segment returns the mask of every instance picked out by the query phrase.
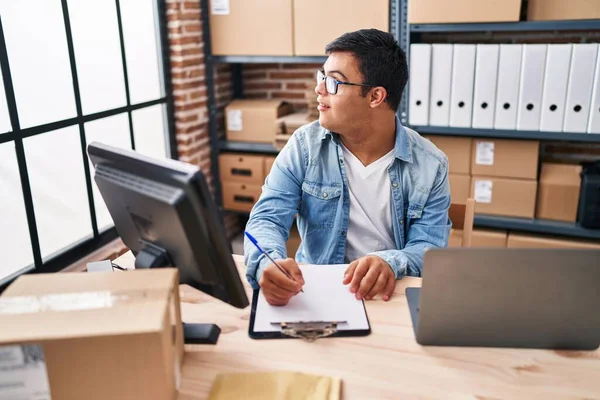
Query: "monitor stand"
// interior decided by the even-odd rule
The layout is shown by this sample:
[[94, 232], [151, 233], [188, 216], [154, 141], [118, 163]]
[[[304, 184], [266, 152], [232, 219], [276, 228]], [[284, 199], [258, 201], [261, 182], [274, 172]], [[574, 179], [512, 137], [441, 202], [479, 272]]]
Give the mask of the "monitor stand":
[[[218, 340], [221, 330], [216, 324], [209, 324], [193, 323], [195, 324], [182, 323], [183, 327], [184, 344], [216, 344]], [[135, 262], [135, 269], [164, 268], [173, 267], [172, 263], [168, 254], [165, 250], [157, 246], [147, 243], [143, 249], [137, 254]]]

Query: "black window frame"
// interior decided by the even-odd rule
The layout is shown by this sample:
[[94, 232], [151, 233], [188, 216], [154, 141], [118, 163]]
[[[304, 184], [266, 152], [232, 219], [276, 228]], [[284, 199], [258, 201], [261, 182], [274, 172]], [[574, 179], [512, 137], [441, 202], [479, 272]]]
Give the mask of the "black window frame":
[[[158, 16], [160, 43], [159, 55], [165, 95], [157, 99], [131, 105], [129, 84], [121, 13], [120, 0], [115, 0], [126, 97], [126, 106], [95, 113], [83, 115], [81, 100], [67, 0], [61, 0], [62, 9], [77, 113], [76, 117], [23, 129], [20, 125], [1, 15], [0, 16], [0, 64], [8, 110], [12, 131], [0, 134], [0, 144], [14, 142], [31, 244], [34, 263], [6, 277], [0, 276], [0, 292], [17, 277], [25, 273], [42, 273], [57, 272], [117, 238], [118, 234], [114, 226], [100, 233], [97, 225], [91, 177], [86, 148], [85, 123], [120, 114], [127, 113], [128, 117], [130, 138], [133, 150], [135, 145], [132, 115], [133, 111], [161, 104], [166, 106], [166, 125], [171, 158], [178, 159], [171, 74], [170, 49], [168, 34], [165, 0], [155, 0]], [[25, 138], [71, 126], [78, 126], [86, 184], [93, 235], [92, 239], [87, 239], [74, 243], [68, 248], [50, 257], [44, 262], [42, 258], [31, 189], [23, 143]]]

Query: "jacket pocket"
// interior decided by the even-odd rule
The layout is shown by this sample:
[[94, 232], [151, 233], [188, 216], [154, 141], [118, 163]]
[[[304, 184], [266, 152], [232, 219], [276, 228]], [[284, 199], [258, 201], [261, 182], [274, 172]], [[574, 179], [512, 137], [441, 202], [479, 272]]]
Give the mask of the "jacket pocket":
[[342, 185], [334, 183], [330, 184], [318, 182], [304, 181], [302, 185], [302, 197], [300, 210], [300, 214], [305, 220], [308, 226], [309, 230], [327, 229], [334, 227], [335, 218], [339, 203], [339, 200], [342, 193]]
[[406, 211], [407, 219], [418, 219], [422, 217], [423, 209], [428, 197], [429, 196], [425, 194], [421, 191], [415, 190], [410, 194], [408, 207]]

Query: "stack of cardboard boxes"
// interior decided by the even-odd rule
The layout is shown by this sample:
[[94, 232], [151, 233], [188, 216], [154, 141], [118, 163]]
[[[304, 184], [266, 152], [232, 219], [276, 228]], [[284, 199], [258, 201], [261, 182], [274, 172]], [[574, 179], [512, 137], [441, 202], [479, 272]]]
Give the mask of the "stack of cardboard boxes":
[[[553, 163], [542, 163], [538, 183], [539, 141], [494, 139], [476, 139], [460, 137], [436, 136], [426, 137], [448, 156], [449, 164], [449, 178], [453, 203], [463, 203], [470, 197], [476, 200], [475, 214], [483, 214], [513, 217], [546, 219], [569, 222], [576, 222], [579, 198], [581, 166]], [[472, 247], [553, 247], [557, 248], [600, 247], [596, 244], [562, 238], [549, 239], [542, 236], [533, 236], [504, 231], [473, 229]], [[461, 247], [462, 231], [452, 229], [448, 243], [450, 247]]]
[[539, 142], [522, 140], [476, 139], [457, 137], [427, 136], [449, 158], [449, 178], [453, 203], [464, 203], [468, 197], [474, 198], [476, 202], [475, 213], [515, 217], [534, 218], [535, 214], [537, 186], [537, 173], [539, 153]]
[[[408, 7], [408, 22], [414, 24], [437, 23], [516, 22], [520, 20], [522, 0], [485, 1], [477, 0], [455, 0], [451, 1], [443, 0], [409, 0]], [[600, 8], [596, 0], [572, 0], [568, 1], [562, 0], [527, 0], [527, 20], [537, 21], [542, 20], [556, 20], [595, 19], [600, 18]]]
[[369, 27], [389, 32], [389, 0], [329, 0], [325, 2], [318, 0], [210, 0], [209, 11], [212, 53], [216, 55], [311, 56], [325, 55], [325, 45], [343, 33]]
[[235, 154], [221, 154], [219, 158], [220, 176], [222, 188], [223, 205], [226, 210], [245, 212], [249, 212], [259, 198], [262, 192], [262, 185], [272, 166], [275, 157], [270, 156], [243, 154]]
[[471, 181], [470, 196], [476, 200], [476, 213], [504, 216], [510, 216], [528, 218], [535, 218], [535, 213], [537, 186], [537, 174], [539, 155], [539, 141], [510, 140], [473, 139], [471, 157]]
[[[250, 212], [262, 193], [262, 186], [267, 176], [271, 170], [276, 157], [248, 154], [235, 154], [221, 154], [219, 158], [220, 172], [222, 187], [223, 205], [226, 210], [244, 212]], [[300, 244], [301, 240], [295, 223], [291, 228], [289, 237], [286, 243], [287, 253], [290, 258], [294, 256]]]

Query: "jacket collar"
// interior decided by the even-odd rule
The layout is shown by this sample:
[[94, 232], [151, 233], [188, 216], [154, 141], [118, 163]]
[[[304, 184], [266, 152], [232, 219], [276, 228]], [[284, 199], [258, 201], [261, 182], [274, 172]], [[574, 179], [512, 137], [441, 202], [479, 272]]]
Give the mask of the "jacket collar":
[[[401, 124], [397, 114], [395, 118], [396, 126], [396, 134], [395, 141], [394, 154], [395, 158], [399, 159], [403, 161], [413, 163], [412, 144], [410, 138], [405, 129]], [[339, 134], [335, 133], [323, 128], [322, 141], [328, 137], [338, 146], [341, 144], [340, 141]]]

